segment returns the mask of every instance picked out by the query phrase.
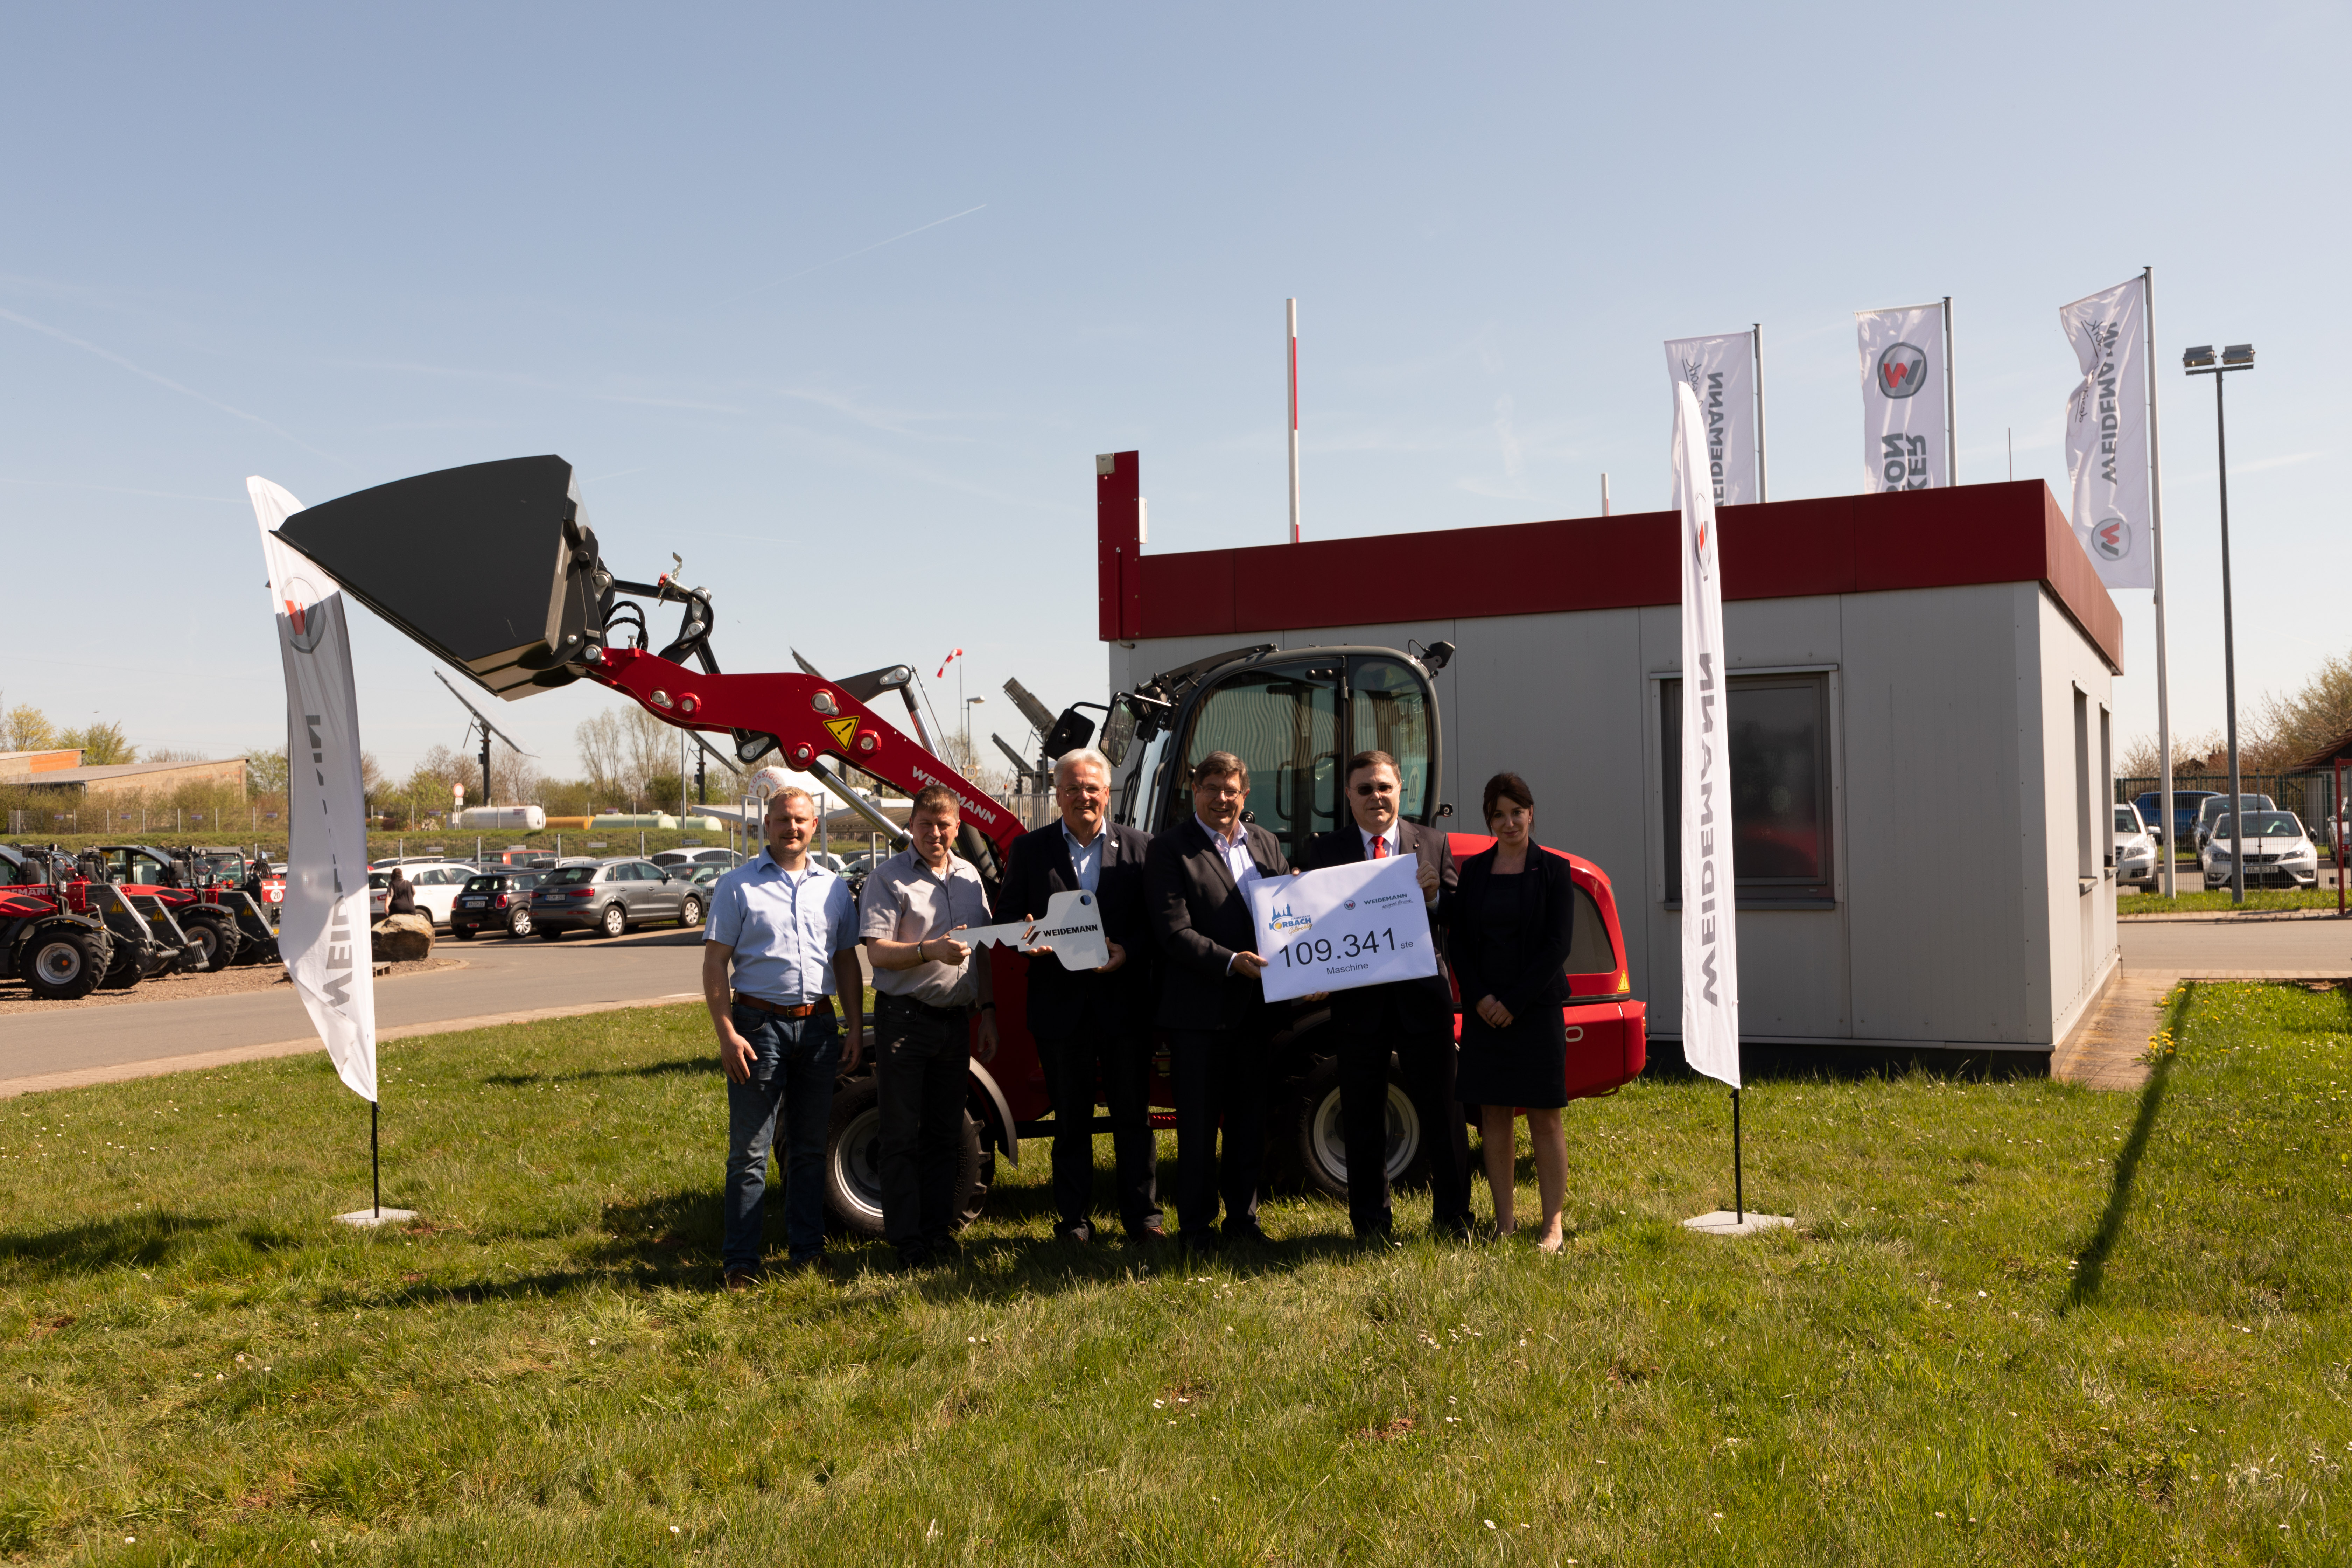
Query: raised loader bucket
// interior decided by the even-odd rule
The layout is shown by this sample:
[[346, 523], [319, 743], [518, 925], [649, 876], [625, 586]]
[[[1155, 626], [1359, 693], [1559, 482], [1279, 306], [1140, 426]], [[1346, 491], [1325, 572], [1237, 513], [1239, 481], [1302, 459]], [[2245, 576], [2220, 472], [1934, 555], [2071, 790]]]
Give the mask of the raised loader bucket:
[[499, 696], [511, 700], [579, 679], [586, 647], [603, 641], [604, 601], [609, 588], [568, 461], [551, 455], [470, 465], [400, 479], [308, 508], [288, 518], [278, 536], [332, 575], [352, 596]]

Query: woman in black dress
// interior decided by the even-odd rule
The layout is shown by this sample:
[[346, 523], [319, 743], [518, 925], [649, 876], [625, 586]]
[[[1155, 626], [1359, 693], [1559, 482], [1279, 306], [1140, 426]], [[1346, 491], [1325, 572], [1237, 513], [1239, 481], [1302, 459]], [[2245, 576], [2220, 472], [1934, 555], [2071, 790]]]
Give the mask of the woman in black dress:
[[1575, 900], [1568, 862], [1532, 841], [1532, 795], [1519, 775], [1503, 772], [1486, 784], [1483, 812], [1496, 846], [1463, 862], [1450, 939], [1453, 963], [1465, 1003], [1458, 1066], [1458, 1099], [1481, 1107], [1482, 1144], [1498, 1235], [1514, 1231], [1515, 1107], [1528, 1116], [1544, 1215], [1538, 1246], [1548, 1253], [1561, 1250], [1566, 1155], [1560, 1112], [1565, 1095], [1564, 966], [1571, 948]]

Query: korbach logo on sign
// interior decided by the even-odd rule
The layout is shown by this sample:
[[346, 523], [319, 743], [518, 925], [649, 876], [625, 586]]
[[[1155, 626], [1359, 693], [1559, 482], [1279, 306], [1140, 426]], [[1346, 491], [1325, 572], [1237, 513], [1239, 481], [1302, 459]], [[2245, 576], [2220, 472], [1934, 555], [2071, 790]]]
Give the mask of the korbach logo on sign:
[[1950, 485], [1948, 458], [1943, 305], [1937, 304], [1857, 314], [1864, 416], [1864, 445], [1867, 490], [1872, 493]]
[[2061, 308], [2061, 322], [2076, 352], [2083, 377], [2071, 397], [2064, 416], [2074, 528], [2107, 588], [2153, 588], [2152, 510], [2147, 418], [2145, 279], [2138, 278]]
[[248, 479], [270, 584], [288, 699], [288, 854], [278, 944], [291, 979], [345, 1085], [373, 1103], [376, 1098], [375, 1036], [364, 815], [353, 674], [341, 586], [284, 542], [273, 531], [302, 505], [281, 488], [257, 477]]
[[1712, 498], [1717, 505], [1749, 504], [1760, 500], [1755, 389], [1755, 340], [1748, 332], [1668, 341], [1664, 344], [1671, 382], [1691, 388], [1701, 408]]
[[1717, 521], [1702, 444], [1703, 413], [1689, 387], [1678, 387], [1673, 457], [1674, 495], [1681, 514], [1682, 662], [1680, 823], [1682, 1021], [1685, 1056], [1691, 1068], [1737, 1088], [1740, 1086], [1738, 951], [1733, 876], [1730, 769]]

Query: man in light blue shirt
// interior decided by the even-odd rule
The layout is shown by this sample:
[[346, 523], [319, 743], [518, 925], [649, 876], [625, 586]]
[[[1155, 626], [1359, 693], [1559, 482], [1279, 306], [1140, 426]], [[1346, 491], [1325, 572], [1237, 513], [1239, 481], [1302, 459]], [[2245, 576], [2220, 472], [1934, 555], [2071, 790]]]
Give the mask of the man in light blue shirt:
[[856, 909], [846, 882], [814, 861], [808, 852], [818, 817], [813, 797], [799, 787], [787, 787], [770, 799], [765, 822], [767, 847], [759, 858], [720, 878], [712, 893], [703, 964], [703, 985], [729, 1084], [730, 1131], [723, 1264], [727, 1287], [744, 1289], [757, 1278], [761, 1261], [767, 1163], [780, 1123], [783, 1130], [787, 1242], [792, 1268], [814, 1265], [824, 1248], [824, 1154], [834, 1081], [841, 1067], [844, 1024], [854, 1066], [863, 1031], [863, 977], [857, 952]]

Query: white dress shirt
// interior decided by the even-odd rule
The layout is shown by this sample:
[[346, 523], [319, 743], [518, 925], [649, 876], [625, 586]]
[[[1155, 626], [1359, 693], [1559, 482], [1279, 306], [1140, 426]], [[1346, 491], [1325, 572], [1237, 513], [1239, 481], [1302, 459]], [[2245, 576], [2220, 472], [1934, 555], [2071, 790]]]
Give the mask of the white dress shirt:
[[1402, 817], [1391, 822], [1384, 834], [1375, 835], [1359, 828], [1364, 859], [1375, 858], [1374, 843], [1384, 840], [1387, 846], [1385, 855], [1391, 858], [1402, 853]]

